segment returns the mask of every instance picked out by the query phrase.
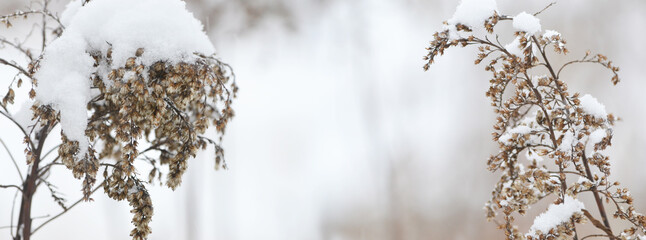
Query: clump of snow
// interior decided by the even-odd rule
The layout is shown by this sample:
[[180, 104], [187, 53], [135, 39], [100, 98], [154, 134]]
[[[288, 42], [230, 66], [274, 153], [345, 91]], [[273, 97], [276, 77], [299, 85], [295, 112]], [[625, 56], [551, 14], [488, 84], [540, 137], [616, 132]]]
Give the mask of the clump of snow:
[[80, 156], [84, 156], [89, 145], [85, 132], [87, 125], [87, 114], [86, 105], [91, 98], [90, 93], [90, 77], [94, 69], [93, 65], [94, 61], [86, 52], [87, 44], [79, 35], [74, 32], [68, 32], [50, 44], [47, 48], [39, 69], [35, 76], [38, 81], [36, 100], [43, 104], [49, 104], [55, 109], [60, 111], [61, 115], [60, 119], [61, 127], [68, 139], [79, 142]]
[[529, 236], [538, 237], [538, 232], [545, 233], [561, 224], [565, 223], [570, 220], [571, 216], [576, 213], [581, 213], [581, 210], [585, 208], [583, 203], [578, 200], [566, 195], [563, 203], [555, 205], [556, 204], [551, 204], [546, 212], [543, 213], [536, 217], [533, 224], [530, 228], [529, 233], [526, 235]]
[[597, 101], [597, 99], [588, 94], [585, 94], [585, 95], [579, 98], [580, 102], [580, 106], [584, 112], [585, 112], [597, 118], [606, 118], [607, 114], [606, 109], [605, 111], [605, 106]]
[[551, 42], [556, 42], [558, 48], [562, 50], [564, 49], [565, 45], [563, 41], [556, 41], [552, 38], [558, 37], [560, 39], [561, 34], [559, 32], [551, 30], [546, 30], [542, 37], [548, 41]]
[[80, 153], [76, 155], [82, 158], [87, 152], [89, 143], [84, 133], [87, 126], [87, 114], [86, 105], [91, 100], [93, 95], [90, 89], [90, 77], [100, 70], [93, 66], [95, 61], [88, 53], [98, 52], [105, 56], [111, 47], [113, 66], [123, 67], [128, 58], [134, 56], [138, 48], [144, 48], [144, 54], [137, 59], [137, 63], [148, 66], [157, 61], [166, 61], [172, 64], [180, 62], [190, 62], [196, 60], [195, 51], [209, 56], [216, 51], [203, 30], [203, 26], [185, 7], [185, 3], [180, 0], [94, 0], [81, 7], [81, 0], [75, 0], [68, 4], [67, 9], [62, 15], [63, 23], [67, 25], [61, 37], [55, 40], [47, 46], [38, 71], [35, 76], [38, 81], [36, 100], [43, 104], [48, 104], [61, 113], [61, 126], [64, 133], [70, 140], [79, 142]]
[[187, 10], [184, 2], [180, 0], [94, 0], [76, 10], [75, 4], [79, 5], [80, 0], [76, 0], [70, 4], [70, 9], [65, 11], [65, 15], [70, 15], [70, 25], [66, 27], [65, 32], [78, 32], [90, 46], [92, 50], [100, 50], [104, 54], [111, 45], [114, 65], [122, 66], [128, 58], [133, 56], [138, 48], [146, 48], [141, 58], [144, 65], [149, 65], [156, 61], [164, 59], [174, 63], [192, 60], [194, 51], [207, 55], [211, 55], [216, 51], [203, 30], [203, 25]]
[[597, 129], [590, 134], [586, 145], [586, 155], [588, 156], [595, 152], [594, 148], [595, 144], [596, 144], [602, 141], [607, 135], [607, 133], [605, 129]]
[[561, 34], [559, 32], [552, 30], [546, 30], [542, 37], [548, 39], [550, 39], [555, 36], [559, 36], [560, 38]]
[[591, 133], [588, 139], [588, 144], [592, 145], [593, 146], [598, 143], [602, 141], [602, 139], [606, 137], [606, 130], [604, 129], [597, 129]]
[[72, 0], [66, 5], [65, 9], [62, 13], [60, 19], [61, 23], [65, 26], [69, 26], [71, 24], [71, 20], [74, 16], [82, 6], [83, 1], [77, 0]]
[[567, 131], [563, 136], [562, 142], [561, 143], [558, 147], [557, 150], [564, 152], [569, 153], [572, 151], [572, 146], [576, 145], [575, 144], [575, 137], [572, 131]]
[[476, 32], [483, 30], [485, 21], [490, 17], [494, 15], [497, 10], [497, 4], [495, 0], [461, 0], [461, 1], [453, 15], [447, 22], [450, 26], [454, 26], [458, 24], [466, 25]]
[[525, 12], [521, 12], [513, 18], [513, 27], [521, 31], [527, 32], [526, 33], [526, 34], [531, 35], [541, 31], [541, 27], [540, 20], [534, 16]]

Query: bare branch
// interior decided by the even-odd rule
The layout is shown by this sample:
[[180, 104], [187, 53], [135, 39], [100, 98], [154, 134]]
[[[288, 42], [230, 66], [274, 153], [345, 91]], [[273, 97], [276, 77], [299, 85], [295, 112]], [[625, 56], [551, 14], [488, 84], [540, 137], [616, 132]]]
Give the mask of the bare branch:
[[52, 19], [59, 24], [60, 27], [64, 29], [65, 27], [57, 16], [52, 13], [49, 10], [46, 9], [42, 10], [38, 10], [18, 11], [8, 15], [0, 16], [0, 21], [8, 21], [13, 18], [23, 17], [34, 14], [43, 15], [48, 17]]
[[[41, 36], [42, 34], [42, 43], [41, 52], [44, 52], [45, 48], [47, 44], [47, 15], [45, 14], [43, 14], [42, 19]], [[43, 13], [48, 10], [49, 0], [44, 0], [43, 9]]]
[[23, 191], [22, 188], [18, 187], [20, 186], [14, 185], [0, 185], [0, 188], [15, 188], [20, 191], [22, 192]]
[[536, 16], [540, 14], [544, 11], [551, 7], [552, 6], [556, 4], [556, 2], [552, 2], [541, 10], [533, 14], [533, 16]]
[[19, 66], [14, 62], [11, 62], [4, 59], [0, 58], [0, 64], [3, 64], [11, 67], [19, 71], [26, 76], [26, 77], [31, 78], [31, 74], [26, 70]]
[[61, 145], [62, 144], [57, 144], [57, 145], [53, 147], [44, 154], [41, 158], [44, 159], [51, 153], [58, 149]]
[[[49, 219], [42, 224], [36, 228], [31, 232], [32, 235], [36, 233], [37, 231], [50, 222], [56, 219], [62, 215], [66, 213], [76, 206], [80, 203], [83, 202], [84, 198], [82, 198], [78, 200], [73, 204], [66, 209], [61, 212], [53, 217]], [[95, 193], [99, 188], [103, 187], [105, 180], [102, 182], [91, 191], [91, 194]]]
[[64, 203], [66, 202], [66, 198], [65, 200], [64, 198], [59, 196], [58, 194], [60, 194], [56, 189], [57, 187], [42, 177], [39, 176], [40, 182], [45, 183], [45, 184], [50, 192], [50, 194], [53, 199], [63, 210], [67, 209], [67, 208]]
[[33, 57], [30, 51], [24, 48], [19, 44], [13, 43], [3, 38], [0, 38], [0, 43], [2, 43], [10, 46], [21, 52], [27, 56], [30, 60], [31, 61], [33, 61]]
[[605, 227], [605, 223], [602, 223], [598, 220], [593, 217], [586, 209], [583, 209], [581, 210], [588, 219], [592, 222], [594, 226], [603, 231], [608, 235], [605, 235], [611, 239], [620, 239], [616, 237], [615, 237], [610, 229], [606, 226]]
[[[16, 191], [13, 198], [12, 205], [10, 221], [10, 227], [12, 227], [14, 226], [13, 222], [14, 218], [14, 214], [15, 206], [16, 199], [18, 195], [18, 191]], [[13, 233], [14, 232], [10, 230], [12, 238], [13, 239], [15, 239], [15, 237]]]
[[13, 163], [20, 178], [21, 182], [24, 182], [24, 178], [17, 163], [15, 159], [11, 153], [9, 149], [6, 145], [4, 141], [0, 138], [0, 144], [2, 144], [6, 151]]

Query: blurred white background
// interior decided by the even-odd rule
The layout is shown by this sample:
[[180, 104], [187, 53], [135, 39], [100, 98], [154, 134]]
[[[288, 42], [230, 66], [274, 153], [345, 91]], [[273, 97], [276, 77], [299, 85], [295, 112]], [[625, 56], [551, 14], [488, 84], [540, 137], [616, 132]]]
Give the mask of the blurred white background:
[[[422, 69], [425, 48], [444, 20], [450, 18], [459, 1], [387, 0], [234, 0], [187, 0], [188, 9], [203, 22], [222, 60], [232, 64], [241, 90], [234, 106], [237, 114], [225, 135], [225, 153], [229, 171], [215, 171], [212, 151], [207, 151], [190, 161], [182, 186], [174, 192], [158, 185], [149, 187], [155, 210], [151, 240], [185, 239], [500, 239], [503, 233], [485, 220], [483, 208], [498, 176], [486, 170], [486, 158], [497, 151], [491, 137], [494, 114], [485, 96], [488, 78], [481, 66], [474, 66], [475, 48], [452, 49], [425, 73]], [[646, 212], [646, 187], [643, 176], [646, 165], [646, 93], [646, 43], [646, 2], [638, 0], [611, 1], [593, 0], [560, 1], [540, 16], [543, 29], [558, 30], [568, 42], [571, 53], [564, 58], [579, 58], [588, 49], [605, 54], [621, 68], [622, 83], [613, 88], [609, 74], [589, 65], [573, 68], [563, 76], [571, 90], [592, 94], [606, 105], [606, 109], [623, 119], [616, 126], [611, 151], [613, 178], [633, 190], [638, 210]], [[37, 239], [128, 239], [131, 218], [127, 202], [115, 202], [99, 191], [92, 202], [82, 204], [33, 235]], [[50, 177], [71, 202], [79, 198], [81, 183], [73, 178], [70, 171], [60, 166]], [[498, 0], [498, 9], [505, 14], [514, 15], [522, 11], [535, 12], [552, 2], [542, 0], [522, 1]], [[0, 135], [25, 169], [19, 133], [2, 118], [0, 122]], [[43, 187], [36, 195], [33, 216], [53, 215], [61, 211]], [[0, 148], [0, 184], [19, 184], [19, 179], [5, 151]], [[9, 225], [14, 190], [0, 189], [0, 227]], [[12, 29], [0, 28], [1, 34], [20, 38], [30, 31], [32, 22], [15, 21]], [[30, 4], [25, 0], [1, 0], [0, 14], [6, 14]], [[8, 67], [0, 66], [0, 89], [4, 89], [14, 75]], [[537, 209], [518, 223], [525, 233], [535, 214], [545, 209]], [[7, 49], [0, 49], [0, 57], [10, 58], [16, 54]], [[68, 1], [54, 0], [55, 10], [61, 11]], [[0, 239], [10, 239], [9, 229], [0, 229]]]

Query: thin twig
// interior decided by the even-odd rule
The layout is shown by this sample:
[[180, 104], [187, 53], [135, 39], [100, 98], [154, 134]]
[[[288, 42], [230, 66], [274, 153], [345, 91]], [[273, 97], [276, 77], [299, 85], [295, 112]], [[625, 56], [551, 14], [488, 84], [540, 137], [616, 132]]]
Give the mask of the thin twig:
[[[33, 149], [34, 147], [34, 145], [30, 137], [29, 139], [30, 133], [26, 133], [28, 132], [14, 119], [10, 116], [8, 110], [7, 112], [0, 111], [0, 115], [2, 115], [4, 116], [12, 122], [19, 128], [24, 135], [24, 136], [28, 138], [28, 143]], [[6, 111], [6, 107], [5, 110]], [[4, 109], [4, 106], [3, 107]]]
[[[49, 219], [42, 224], [36, 228], [31, 232], [32, 236], [34, 234], [41, 228], [50, 222], [54, 220], [67, 212], [73, 208], [84, 200], [84, 198], [78, 199], [75, 203], [70, 206], [65, 210], [61, 212], [53, 217]], [[104, 185], [105, 181], [104, 179], [91, 193], [90, 194], [90, 195], [97, 191], [100, 188]]]
[[[18, 195], [18, 191], [16, 191], [14, 195], [13, 202], [12, 200], [12, 205], [10, 221], [10, 227], [13, 227], [14, 214], [15, 206], [16, 199]], [[10, 230], [10, 232], [13, 240], [15, 237], [13, 233], [14, 232]]]
[[38, 219], [50, 217], [50, 215], [48, 214], [46, 215], [40, 216], [32, 217], [32, 219]]
[[53, 161], [42, 167], [40, 169], [38, 172], [39, 172], [39, 177], [41, 177], [46, 173], [47, 173], [52, 166], [61, 163], [57, 163], [57, 162], [60, 157], [61, 156], [57, 156]]
[[14, 185], [0, 185], [0, 188], [15, 188], [22, 192], [23, 192], [22, 188], [18, 187], [20, 186]]
[[[603, 203], [598, 195], [598, 191], [594, 185], [591, 189], [597, 205], [598, 210], [602, 218], [603, 222], [605, 226], [608, 230], [608, 236], [611, 237], [613, 236], [611, 227], [608, 220]], [[541, 51], [539, 48], [539, 51], [549, 71], [555, 82], [556, 87], [559, 94], [563, 101], [567, 103], [566, 99], [563, 93], [564, 92], [561, 88], [558, 82], [559, 81], [557, 73], [555, 73], [544, 51]], [[585, 171], [588, 179], [593, 180], [593, 177], [591, 173], [585, 153], [582, 156], [582, 161], [585, 168]], [[532, 40], [538, 45], [540, 45], [538, 41], [535, 36], [532, 36]], [[566, 107], [566, 114], [570, 115], [569, 109]]]
[[605, 223], [602, 223], [598, 220], [593, 217], [586, 209], [582, 209], [582, 211], [587, 218], [592, 222], [594, 226], [605, 232], [610, 239], [617, 239], [613, 234], [611, 230], [605, 226], [604, 227]]
[[30, 78], [31, 78], [31, 74], [27, 71], [21, 67], [16, 64], [16, 63], [8, 61], [4, 59], [0, 58], [0, 64], [3, 64], [12, 67], [17, 70], [24, 74], [26, 76]]
[[50, 192], [51, 196], [56, 203], [62, 208], [65, 210], [67, 208], [64, 203], [66, 202], [66, 199], [57, 195], [57, 194], [61, 194], [56, 190], [57, 187], [48, 181], [43, 177], [39, 176], [40, 182], [38, 183], [45, 183], [46, 186]]
[[21, 45], [10, 42], [3, 38], [0, 38], [0, 42], [4, 44], [8, 45], [12, 47], [26, 55], [31, 61], [33, 61], [33, 57], [30, 51], [27, 50], [22, 47]]
[[64, 29], [65, 27], [57, 16], [56, 16], [48, 10], [30, 10], [26, 11], [19, 11], [8, 15], [2, 16], [0, 16], [0, 20], [7, 20], [7, 21], [11, 18], [23, 17], [32, 14], [41, 14], [47, 16], [52, 19], [56, 21], [60, 26], [60, 27]]
[[21, 180], [21, 182], [24, 182], [24, 178], [17, 163], [15, 159], [11, 153], [9, 149], [6, 145], [4, 141], [0, 138], [0, 143], [2, 144], [6, 151], [13, 163], [19, 176]]
[[552, 2], [541, 10], [533, 14], [533, 16], [536, 16], [540, 14], [547, 9], [552, 6], [556, 4], [556, 2]]
[[53, 149], [47, 150], [49, 151], [45, 153], [41, 158], [44, 159], [51, 153], [55, 150], [59, 148], [57, 147], [59, 147], [63, 144], [57, 144], [57, 145], [52, 148]]
[[47, 22], [47, 15], [44, 13], [46, 12], [48, 8], [49, 0], [44, 0], [43, 8], [42, 25], [42, 45], [41, 52], [44, 52], [45, 48], [47, 44], [47, 26], [46, 28]]

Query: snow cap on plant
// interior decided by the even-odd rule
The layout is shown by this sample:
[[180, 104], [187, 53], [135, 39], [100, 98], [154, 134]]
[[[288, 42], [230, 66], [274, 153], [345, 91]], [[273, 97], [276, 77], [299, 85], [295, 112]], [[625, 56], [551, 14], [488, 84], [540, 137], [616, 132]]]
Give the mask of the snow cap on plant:
[[[144, 160], [153, 165], [148, 181], [161, 176], [160, 165], [168, 166], [166, 185], [174, 190], [181, 182], [181, 178], [187, 167], [187, 160], [211, 143], [215, 147], [216, 167], [223, 163], [223, 151], [220, 144], [226, 125], [233, 116], [231, 105], [237, 89], [230, 67], [214, 56], [214, 48], [203, 30], [202, 24], [187, 11], [184, 2], [179, 0], [93, 0], [88, 2], [76, 0], [69, 3], [61, 21], [66, 25], [60, 37], [47, 46], [42, 59], [35, 67], [37, 83], [34, 109], [37, 117], [47, 121], [60, 123], [63, 143], [59, 149], [60, 158], [78, 179], [84, 176], [83, 193], [88, 200], [102, 159], [114, 159], [116, 163], [106, 165], [112, 167], [112, 173], [108, 175], [106, 166], [104, 190], [110, 197], [120, 200], [127, 199], [133, 207], [135, 229], [131, 234], [134, 239], [145, 239], [150, 231], [148, 224], [152, 215], [152, 205], [146, 189], [138, 177], [134, 164], [135, 160]], [[206, 136], [206, 130], [213, 124], [220, 138], [212, 139]]]

